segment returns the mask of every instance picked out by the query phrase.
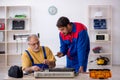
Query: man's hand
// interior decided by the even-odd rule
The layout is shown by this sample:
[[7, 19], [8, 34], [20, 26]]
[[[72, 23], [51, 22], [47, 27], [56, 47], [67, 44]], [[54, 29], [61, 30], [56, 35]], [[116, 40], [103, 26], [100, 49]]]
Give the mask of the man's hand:
[[43, 64], [45, 64], [49, 65], [49, 60], [45, 59], [43, 62]]
[[79, 73], [83, 73], [84, 72], [83, 67], [84, 66], [80, 66], [79, 71]]
[[84, 72], [83, 67], [82, 65], [79, 69], [79, 73], [83, 73]]
[[63, 53], [59, 52], [57, 52], [56, 56], [60, 58], [63, 56]]
[[43, 61], [43, 64], [46, 64], [50, 67], [48, 68], [52, 68], [56, 66], [56, 65], [55, 61], [50, 61], [46, 59]]
[[32, 71], [40, 71], [41, 69], [37, 66], [33, 66], [31, 67]]
[[25, 73], [30, 73], [34, 71], [38, 71], [43, 70], [37, 66], [30, 66], [32, 67], [25, 68], [23, 71], [27, 72]]

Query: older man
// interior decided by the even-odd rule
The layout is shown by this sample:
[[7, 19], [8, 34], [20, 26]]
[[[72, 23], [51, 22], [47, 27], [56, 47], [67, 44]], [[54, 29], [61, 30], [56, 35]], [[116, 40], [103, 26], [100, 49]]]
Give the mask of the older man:
[[55, 67], [56, 64], [55, 63], [56, 60], [52, 52], [48, 47], [44, 46], [40, 46], [40, 42], [39, 41], [38, 36], [33, 34], [34, 35], [30, 35], [27, 39], [28, 43], [28, 47], [29, 46], [27, 50], [26, 49], [24, 53], [23, 51], [22, 58], [22, 70], [26, 72], [29, 72], [38, 71], [44, 68], [51, 68]]

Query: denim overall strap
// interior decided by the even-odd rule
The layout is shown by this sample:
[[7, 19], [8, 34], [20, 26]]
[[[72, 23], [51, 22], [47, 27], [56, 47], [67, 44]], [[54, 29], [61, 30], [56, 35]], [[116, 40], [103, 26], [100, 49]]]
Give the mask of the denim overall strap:
[[47, 59], [46, 52], [44, 46], [42, 46], [43, 51], [44, 55], [44, 59]]
[[29, 57], [32, 62], [32, 65], [34, 65], [34, 62], [28, 50], [25, 50], [27, 53]]

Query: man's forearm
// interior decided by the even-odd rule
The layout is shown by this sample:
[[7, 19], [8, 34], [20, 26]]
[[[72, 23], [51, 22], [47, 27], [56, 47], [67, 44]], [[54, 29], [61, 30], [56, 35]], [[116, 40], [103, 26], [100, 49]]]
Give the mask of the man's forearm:
[[32, 68], [33, 67], [29, 67], [22, 70], [29, 73], [31, 73], [33, 71]]
[[37, 71], [42, 70], [37, 66], [30, 66], [32, 67], [28, 67], [22, 70], [25, 70], [23, 71], [30, 73], [34, 71]]

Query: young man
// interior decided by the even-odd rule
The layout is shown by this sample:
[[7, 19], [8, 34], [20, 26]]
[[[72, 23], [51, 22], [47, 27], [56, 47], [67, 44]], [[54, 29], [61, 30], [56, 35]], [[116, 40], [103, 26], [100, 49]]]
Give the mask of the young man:
[[55, 67], [56, 64], [55, 63], [56, 60], [54, 56], [53, 55], [52, 51], [47, 47], [43, 46], [40, 46], [40, 43], [38, 38], [37, 35], [33, 35], [35, 34], [31, 35], [30, 35], [27, 40], [28, 40], [28, 44], [29, 46], [27, 50], [25, 50], [25, 51], [22, 55], [22, 70], [26, 72], [30, 72], [29, 73], [34, 71], [38, 71], [44, 68], [51, 68]]
[[60, 31], [59, 35], [60, 39], [60, 52], [57, 53], [58, 58], [59, 57], [63, 57], [61, 56], [67, 55], [67, 66], [65, 67], [70, 68], [75, 68], [75, 72], [86, 72], [87, 66], [88, 58], [90, 47], [89, 39], [87, 31], [87, 29], [83, 24], [76, 22], [70, 22], [68, 18], [66, 17], [60, 17], [57, 22], [57, 26], [59, 31]]

